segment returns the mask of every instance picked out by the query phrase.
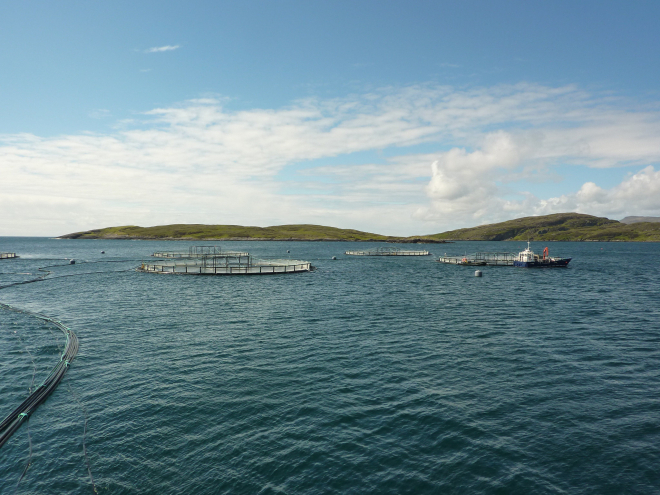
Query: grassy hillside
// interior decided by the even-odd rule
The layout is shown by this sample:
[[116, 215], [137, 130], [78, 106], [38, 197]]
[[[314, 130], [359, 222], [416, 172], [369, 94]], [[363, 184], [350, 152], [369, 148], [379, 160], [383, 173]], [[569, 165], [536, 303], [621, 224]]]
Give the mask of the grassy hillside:
[[586, 241], [660, 241], [660, 222], [644, 222], [627, 224], [601, 217], [574, 213], [563, 213], [545, 216], [526, 217], [500, 223], [456, 230], [428, 236], [399, 237], [387, 236], [354, 230], [306, 224], [265, 227], [249, 227], [233, 225], [217, 225], [183, 224], [149, 227], [127, 226], [99, 229], [65, 235], [61, 238], [82, 239], [141, 239], [232, 240], [285, 240], [407, 242], [444, 242], [452, 240], [482, 240]]
[[574, 213], [563, 213], [543, 216], [527, 217], [500, 223], [456, 230], [430, 236], [429, 237], [440, 240], [517, 240], [524, 241], [528, 240], [545, 241], [660, 241], [660, 223], [645, 222], [626, 225], [620, 222], [601, 217]]
[[339, 241], [419, 242], [442, 242], [438, 239], [411, 237], [406, 238], [386, 236], [355, 230], [304, 224], [298, 225], [287, 225], [267, 227], [250, 227], [230, 225], [175, 224], [171, 225], [149, 227], [127, 226], [105, 228], [65, 235], [60, 237], [75, 239], [159, 239], [232, 240], [303, 240], [316, 241], [320, 240]]

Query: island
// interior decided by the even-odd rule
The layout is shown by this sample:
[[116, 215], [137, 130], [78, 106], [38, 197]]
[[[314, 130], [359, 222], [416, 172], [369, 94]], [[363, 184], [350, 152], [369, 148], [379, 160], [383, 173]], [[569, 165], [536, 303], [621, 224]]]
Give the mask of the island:
[[307, 224], [285, 225], [265, 227], [226, 225], [179, 224], [148, 227], [130, 226], [110, 227], [63, 235], [62, 239], [130, 239], [153, 240], [284, 241], [358, 241], [404, 243], [440, 243], [456, 241], [627, 241], [660, 242], [660, 223], [655, 221], [640, 221], [633, 223], [625, 223], [603, 217], [577, 213], [559, 213], [541, 216], [530, 216], [508, 221], [434, 234], [404, 237], [388, 236], [355, 230]]
[[262, 227], [226, 225], [179, 224], [149, 227], [127, 226], [104, 228], [64, 235], [59, 237], [66, 239], [130, 239], [153, 240], [184, 240], [257, 241], [359, 241], [405, 243], [443, 243], [447, 241], [426, 236], [401, 237], [380, 235], [356, 230], [306, 224], [286, 225]]

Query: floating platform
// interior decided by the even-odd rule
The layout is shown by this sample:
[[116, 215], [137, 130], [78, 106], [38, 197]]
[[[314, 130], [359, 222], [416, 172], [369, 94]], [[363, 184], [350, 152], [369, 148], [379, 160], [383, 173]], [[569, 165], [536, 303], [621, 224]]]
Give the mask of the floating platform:
[[285, 259], [279, 260], [265, 260], [255, 259], [250, 256], [221, 255], [221, 256], [206, 257], [199, 260], [144, 263], [137, 270], [152, 273], [202, 275], [256, 275], [289, 273], [306, 272], [312, 270], [311, 262]]
[[18, 256], [14, 253], [0, 253], [0, 259], [9, 259], [18, 258]]
[[215, 246], [191, 246], [188, 251], [158, 252], [153, 253], [151, 257], [162, 258], [200, 258], [218, 256], [236, 256], [245, 257], [249, 256], [249, 252], [223, 251]]
[[514, 266], [514, 262], [518, 255], [514, 253], [502, 252], [479, 252], [474, 254], [461, 256], [441, 256], [437, 261], [441, 263], [472, 266]]
[[387, 247], [381, 247], [376, 249], [360, 251], [346, 251], [345, 254], [347, 255], [360, 256], [426, 256], [430, 255], [430, 252], [423, 250], [403, 250], [399, 248]]

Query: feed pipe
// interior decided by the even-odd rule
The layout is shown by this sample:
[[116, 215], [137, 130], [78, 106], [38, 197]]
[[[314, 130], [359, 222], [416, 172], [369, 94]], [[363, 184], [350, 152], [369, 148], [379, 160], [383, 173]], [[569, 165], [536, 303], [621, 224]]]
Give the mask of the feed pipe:
[[8, 305], [0, 303], [0, 308], [20, 313], [31, 315], [55, 325], [65, 334], [66, 340], [66, 344], [59, 361], [46, 378], [25, 400], [0, 423], [0, 446], [1, 448], [20, 427], [46, 398], [54, 391], [64, 376], [70, 364], [77, 354], [79, 346], [77, 337], [74, 332], [59, 321], [49, 317], [40, 314], [14, 308]]

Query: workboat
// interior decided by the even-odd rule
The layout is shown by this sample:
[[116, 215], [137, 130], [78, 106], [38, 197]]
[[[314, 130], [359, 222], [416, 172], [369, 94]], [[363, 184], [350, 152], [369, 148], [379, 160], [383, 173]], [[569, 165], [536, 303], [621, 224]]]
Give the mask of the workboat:
[[527, 268], [532, 267], [565, 267], [568, 265], [572, 258], [554, 258], [549, 256], [549, 251], [548, 246], [544, 248], [542, 256], [534, 253], [530, 247], [530, 242], [528, 242], [527, 248], [519, 253], [515, 259], [514, 257], [513, 265], [517, 267], [523, 267]]

